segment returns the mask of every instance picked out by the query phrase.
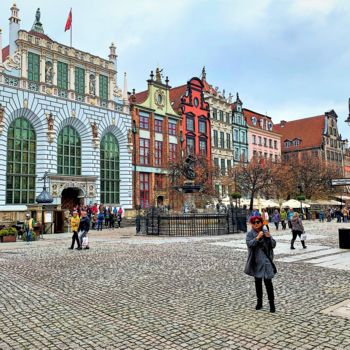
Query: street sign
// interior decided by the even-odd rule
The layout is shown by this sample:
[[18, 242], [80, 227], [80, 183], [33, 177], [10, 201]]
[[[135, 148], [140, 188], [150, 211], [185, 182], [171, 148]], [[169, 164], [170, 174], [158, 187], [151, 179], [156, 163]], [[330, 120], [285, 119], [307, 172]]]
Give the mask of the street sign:
[[332, 179], [332, 186], [343, 186], [350, 185], [350, 178], [343, 178], [339, 179]]

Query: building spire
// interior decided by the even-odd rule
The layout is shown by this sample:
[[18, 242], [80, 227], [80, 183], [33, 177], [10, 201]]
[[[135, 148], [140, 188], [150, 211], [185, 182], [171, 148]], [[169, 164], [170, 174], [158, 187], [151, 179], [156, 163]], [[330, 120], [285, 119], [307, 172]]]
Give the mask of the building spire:
[[10, 10], [11, 10], [11, 17], [9, 19], [10, 23], [15, 23], [19, 24], [20, 22], [20, 20], [18, 16], [19, 9], [17, 8], [16, 3], [14, 3]]
[[127, 74], [128, 73], [124, 72], [124, 82], [123, 97], [123, 102], [125, 105], [128, 101], [128, 97], [127, 84]]
[[116, 48], [115, 44], [112, 42], [110, 47], [108, 48], [110, 49], [109, 60], [113, 62], [117, 59]]
[[205, 66], [203, 66], [202, 71], [202, 80], [205, 81], [206, 81], [206, 70]]

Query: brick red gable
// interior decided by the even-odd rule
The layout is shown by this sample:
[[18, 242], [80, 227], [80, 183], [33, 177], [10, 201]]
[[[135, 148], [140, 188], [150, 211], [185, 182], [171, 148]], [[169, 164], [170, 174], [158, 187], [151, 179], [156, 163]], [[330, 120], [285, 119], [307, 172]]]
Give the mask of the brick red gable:
[[175, 112], [179, 112], [179, 108], [181, 107], [182, 99], [182, 98], [185, 94], [187, 89], [187, 84], [183, 85], [170, 89], [170, 100], [173, 108]]
[[45, 34], [33, 31], [34, 30], [32, 30], [28, 32], [29, 35], [33, 35], [46, 40], [52, 42], [54, 41], [51, 38]]
[[4, 62], [6, 59], [9, 55], [10, 48], [9, 45], [7, 46], [6, 47], [2, 49], [2, 58]]
[[[284, 122], [275, 125], [275, 131], [282, 135], [281, 141], [282, 151], [285, 150], [291, 151], [297, 149], [302, 149], [316, 147], [320, 147], [322, 143], [323, 139], [323, 135], [325, 123], [325, 115], [319, 115], [321, 116], [316, 116], [302, 119]], [[292, 141], [296, 139], [302, 140], [299, 146], [292, 145], [286, 149], [283, 142], [287, 140]]]

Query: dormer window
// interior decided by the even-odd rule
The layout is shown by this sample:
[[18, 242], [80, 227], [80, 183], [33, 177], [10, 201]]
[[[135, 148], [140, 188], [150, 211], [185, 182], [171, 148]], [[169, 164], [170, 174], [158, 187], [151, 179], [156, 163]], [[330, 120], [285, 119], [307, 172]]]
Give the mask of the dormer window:
[[268, 130], [271, 131], [272, 131], [273, 124], [271, 123], [273, 122], [269, 122], [268, 125]]
[[284, 142], [284, 144], [285, 148], [289, 148], [291, 145], [292, 144], [291, 141], [288, 140]]
[[256, 116], [255, 118], [254, 115], [251, 119], [254, 126], [256, 126], [257, 122]]
[[262, 119], [259, 120], [261, 129], [263, 129], [264, 124], [264, 120]]
[[237, 105], [237, 111], [240, 112], [242, 111], [240, 110], [242, 110], [240, 105]]
[[293, 145], [295, 146], [299, 146], [301, 142], [301, 140], [300, 139], [296, 139], [293, 141]]

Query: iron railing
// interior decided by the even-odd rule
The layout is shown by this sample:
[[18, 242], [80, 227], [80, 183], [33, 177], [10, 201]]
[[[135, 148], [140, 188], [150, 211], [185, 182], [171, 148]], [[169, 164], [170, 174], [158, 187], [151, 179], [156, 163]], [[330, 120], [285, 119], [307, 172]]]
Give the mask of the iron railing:
[[138, 224], [137, 227], [137, 231], [142, 234], [149, 235], [174, 236], [213, 236], [231, 234], [242, 232], [246, 232], [247, 228], [246, 221], [246, 213], [242, 209], [236, 208], [229, 208], [226, 213], [193, 213], [189, 214], [167, 213], [161, 212], [156, 208], [152, 208], [143, 215], [138, 216], [136, 220]]

